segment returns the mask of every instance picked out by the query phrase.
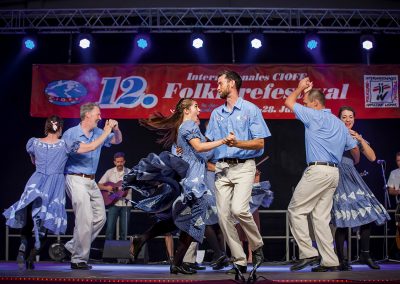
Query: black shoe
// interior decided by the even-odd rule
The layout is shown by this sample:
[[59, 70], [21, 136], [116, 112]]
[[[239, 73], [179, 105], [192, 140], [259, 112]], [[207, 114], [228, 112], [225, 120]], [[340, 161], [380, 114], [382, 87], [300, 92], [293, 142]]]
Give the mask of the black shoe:
[[302, 269], [310, 265], [311, 266], [319, 263], [320, 261], [319, 255], [314, 257], [306, 258], [305, 259], [301, 259], [295, 264], [290, 267], [290, 270], [293, 271], [297, 271]]
[[348, 263], [348, 260], [344, 260], [340, 263], [339, 268], [339, 270], [342, 271], [350, 271], [352, 270], [352, 266]]
[[236, 266], [238, 270], [242, 273], [246, 273], [247, 271], [247, 266], [237, 265], [239, 264], [234, 264], [234, 267], [233, 267], [229, 270], [226, 271], [226, 274], [237, 274], [237, 271], [235, 267]]
[[222, 269], [227, 266], [229, 265], [229, 259], [225, 256], [227, 255], [222, 255], [215, 261], [210, 264], [211, 265], [213, 270], [218, 270]]
[[190, 269], [185, 268], [182, 264], [182, 266], [177, 266], [172, 264], [170, 267], [170, 273], [173, 274], [178, 274], [178, 273], [191, 275], [192, 274], [196, 274], [197, 272], [198, 271], [188, 268]]
[[71, 263], [71, 269], [86, 270], [91, 270], [92, 268], [92, 266], [87, 264], [86, 262], [80, 262], [78, 263]]
[[369, 254], [369, 252], [361, 252], [360, 257], [360, 263], [368, 265], [371, 269], [380, 269], [380, 266], [373, 261]]
[[260, 247], [256, 249], [256, 250], [252, 252], [253, 263], [253, 267], [254, 267], [258, 268], [264, 261], [263, 246]]
[[324, 266], [320, 265], [316, 267], [314, 267], [310, 270], [313, 272], [335, 272], [340, 271], [340, 267], [338, 266]]
[[188, 267], [194, 270], [204, 270], [207, 268], [204, 266], [200, 266], [197, 262], [193, 263], [185, 262], [184, 261], [183, 266]]

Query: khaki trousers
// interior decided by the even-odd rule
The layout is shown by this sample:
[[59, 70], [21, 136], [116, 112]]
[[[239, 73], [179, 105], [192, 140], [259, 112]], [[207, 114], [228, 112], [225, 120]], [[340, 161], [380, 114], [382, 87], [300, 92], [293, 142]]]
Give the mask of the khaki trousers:
[[235, 263], [243, 266], [247, 265], [247, 259], [234, 224], [238, 221], [247, 237], [252, 252], [263, 245], [262, 238], [251, 213], [249, 203], [251, 196], [252, 189], [256, 168], [254, 160], [250, 159], [244, 163], [234, 164], [228, 164], [224, 162], [216, 162], [216, 179], [215, 183], [216, 189], [215, 193], [216, 197], [217, 208], [219, 216], [219, 223], [225, 239], [229, 247]]
[[[338, 168], [320, 165], [308, 166], [295, 190], [288, 207], [289, 223], [291, 231], [299, 247], [299, 255], [301, 259], [318, 256], [318, 251], [321, 256], [321, 265], [326, 266], [339, 266], [338, 259], [334, 251], [333, 238], [329, 225], [331, 218], [331, 210], [333, 202], [333, 195], [338, 184], [339, 176]], [[307, 217], [310, 213], [318, 250], [314, 248], [310, 236]]]
[[64, 245], [71, 253], [71, 263], [87, 262], [89, 258], [91, 244], [100, 232], [106, 221], [106, 215], [104, 201], [95, 180], [73, 175], [66, 175], [66, 190], [68, 195], [71, 200], [75, 218], [75, 225], [72, 239]]

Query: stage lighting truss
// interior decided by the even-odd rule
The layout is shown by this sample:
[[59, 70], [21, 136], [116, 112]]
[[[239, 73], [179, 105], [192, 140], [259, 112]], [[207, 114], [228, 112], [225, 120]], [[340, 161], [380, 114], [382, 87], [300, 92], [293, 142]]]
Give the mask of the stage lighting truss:
[[283, 8], [155, 8], [106, 8], [102, 9], [38, 9], [0, 10], [0, 33], [22, 33], [27, 29], [33, 29], [41, 33], [78, 33], [83, 28], [91, 29], [95, 33], [136, 33], [138, 29], [145, 28], [152, 32], [163, 33], [179, 32], [190, 33], [195, 29], [201, 29], [204, 33], [215, 32], [249, 33], [256, 28], [263, 32], [295, 33], [312, 31], [331, 33], [359, 33], [365, 31], [400, 34], [400, 10], [383, 9], [379, 10], [354, 9]]

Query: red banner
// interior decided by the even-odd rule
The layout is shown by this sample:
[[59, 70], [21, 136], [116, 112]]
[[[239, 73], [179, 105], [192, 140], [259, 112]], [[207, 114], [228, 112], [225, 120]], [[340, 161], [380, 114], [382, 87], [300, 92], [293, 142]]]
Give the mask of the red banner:
[[[376, 65], [372, 66], [360, 65], [211, 65], [165, 64], [151, 65], [34, 65], [32, 79], [31, 115], [41, 117], [57, 114], [64, 118], [78, 118], [80, 105], [87, 102], [98, 102], [101, 106], [103, 118], [130, 119], [145, 118], [155, 111], [168, 115], [181, 97], [195, 98], [201, 110], [200, 118], [208, 118], [212, 110], [224, 102], [217, 93], [217, 74], [223, 69], [231, 69], [239, 73], [243, 79], [240, 96], [258, 105], [266, 119], [290, 119], [295, 117], [284, 105], [284, 100], [298, 84], [299, 80], [307, 76], [314, 82], [314, 87], [322, 89], [327, 99], [326, 106], [336, 114], [340, 106], [347, 105], [354, 107], [358, 118], [400, 118], [398, 87], [398, 79], [400, 72], [400, 65]], [[302, 97], [297, 101], [302, 104]]]

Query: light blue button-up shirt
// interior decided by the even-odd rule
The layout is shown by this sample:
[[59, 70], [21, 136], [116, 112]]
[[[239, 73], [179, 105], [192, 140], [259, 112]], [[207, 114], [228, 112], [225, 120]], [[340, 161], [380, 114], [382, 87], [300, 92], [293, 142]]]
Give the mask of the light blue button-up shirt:
[[[256, 105], [241, 98], [239, 98], [231, 111], [228, 110], [226, 103], [213, 110], [205, 135], [209, 140], [213, 141], [225, 138], [230, 132], [233, 132], [237, 140], [250, 140], [258, 138], [265, 138], [271, 136], [271, 134], [267, 126], [260, 110]], [[265, 149], [255, 150], [247, 150], [223, 145], [214, 149], [213, 159], [216, 160], [224, 158], [231, 158], [246, 159], [258, 157], [262, 155]]]
[[306, 157], [307, 163], [312, 162], [327, 162], [338, 163], [341, 161], [344, 151], [352, 149], [357, 146], [356, 140], [352, 138], [344, 123], [338, 118], [331, 113], [330, 109], [315, 110], [296, 103], [294, 106], [294, 111], [296, 118], [303, 122], [305, 127], [305, 137]]
[[[90, 175], [95, 174], [98, 166], [102, 146], [111, 147], [111, 140], [115, 134], [111, 133], [103, 143], [103, 144], [96, 149], [92, 151], [85, 153], [72, 153], [70, 154], [65, 167], [65, 173], [80, 173]], [[64, 133], [62, 138], [65, 140], [66, 144], [70, 147], [78, 141], [84, 143], [89, 143], [97, 139], [103, 133], [102, 129], [96, 127], [90, 132], [89, 137], [86, 137], [81, 127], [81, 124], [76, 126], [69, 129]]]

